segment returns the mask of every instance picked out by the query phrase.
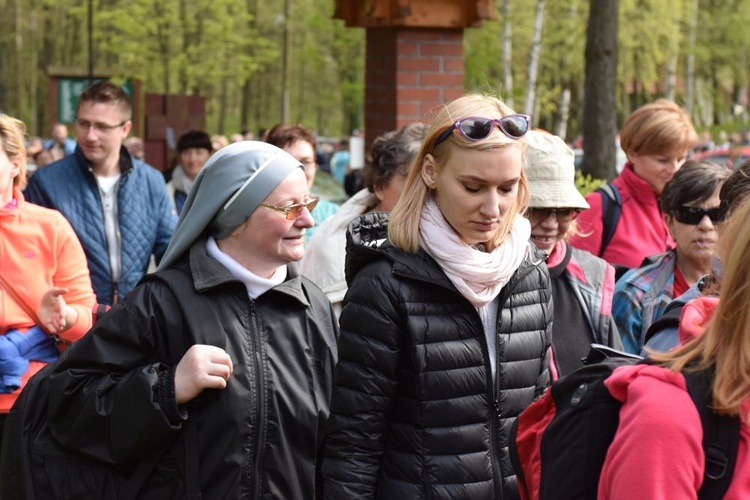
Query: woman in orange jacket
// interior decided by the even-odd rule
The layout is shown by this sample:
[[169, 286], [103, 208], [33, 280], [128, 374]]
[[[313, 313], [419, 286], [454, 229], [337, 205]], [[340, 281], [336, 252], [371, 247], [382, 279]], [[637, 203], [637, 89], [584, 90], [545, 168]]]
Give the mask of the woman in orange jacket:
[[26, 203], [21, 190], [26, 180], [25, 126], [21, 121], [0, 113], [0, 433], [6, 417], [18, 394], [28, 379], [48, 362], [56, 358], [58, 351], [56, 343], [75, 341], [84, 335], [92, 325], [92, 313], [95, 301], [84, 252], [71, 226], [59, 212]]

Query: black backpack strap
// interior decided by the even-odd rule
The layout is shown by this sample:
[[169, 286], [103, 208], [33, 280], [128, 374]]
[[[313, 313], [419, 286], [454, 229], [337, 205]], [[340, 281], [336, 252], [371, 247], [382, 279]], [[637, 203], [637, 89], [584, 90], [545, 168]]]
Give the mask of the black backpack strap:
[[191, 274], [175, 268], [169, 268], [146, 276], [140, 281], [159, 281], [168, 287], [176, 297], [183, 308], [185, 315], [189, 319], [194, 335], [190, 343], [204, 343], [224, 348], [226, 344], [226, 338], [221, 327], [222, 322], [211, 302], [203, 299], [195, 289]]
[[[179, 301], [191, 323], [191, 327], [195, 337], [190, 340], [197, 343], [206, 343], [223, 348], [227, 345], [221, 324], [221, 319], [210, 301], [203, 299], [195, 289], [191, 275], [179, 269], [170, 268], [150, 275], [145, 279], [162, 282], [168, 287]], [[183, 431], [184, 438], [182, 444], [184, 450], [185, 462], [186, 500], [197, 500], [201, 499], [200, 482], [199, 443], [196, 418], [188, 418], [184, 424]], [[190, 408], [195, 408], [196, 404], [192, 404]]]
[[740, 436], [740, 420], [738, 416], [719, 415], [711, 409], [713, 399], [712, 390], [714, 375], [714, 369], [700, 371], [682, 372], [685, 378], [688, 391], [699, 413], [703, 429], [703, 448], [705, 456], [705, 469], [703, 483], [698, 493], [698, 498], [707, 500], [722, 498], [728, 489], [734, 473]]
[[680, 319], [685, 303], [680, 302], [669, 308], [660, 318], [659, 318], [650, 325], [645, 335], [644, 341], [644, 345], [656, 334], [664, 329], [674, 327], [678, 327]]
[[602, 241], [598, 256], [601, 257], [614, 236], [622, 211], [622, 203], [619, 191], [613, 184], [606, 183], [595, 190], [600, 193], [602, 200], [602, 220], [603, 224]]

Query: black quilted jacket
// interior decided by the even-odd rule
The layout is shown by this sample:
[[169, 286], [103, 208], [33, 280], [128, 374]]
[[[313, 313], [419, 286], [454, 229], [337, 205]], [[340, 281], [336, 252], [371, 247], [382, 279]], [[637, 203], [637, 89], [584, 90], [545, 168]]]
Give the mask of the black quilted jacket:
[[394, 248], [385, 240], [387, 220], [383, 214], [366, 214], [353, 222], [348, 236], [346, 273], [349, 287], [340, 321], [339, 354], [324, 465], [326, 499], [374, 498], [391, 500], [410, 499], [517, 499], [514, 474], [507, 453], [508, 430], [516, 416], [549, 384], [548, 357], [553, 312], [549, 276], [541, 254], [534, 248], [501, 293], [497, 327], [497, 373], [493, 383], [483, 325], [475, 308], [456, 289], [435, 261], [422, 250], [412, 255]]

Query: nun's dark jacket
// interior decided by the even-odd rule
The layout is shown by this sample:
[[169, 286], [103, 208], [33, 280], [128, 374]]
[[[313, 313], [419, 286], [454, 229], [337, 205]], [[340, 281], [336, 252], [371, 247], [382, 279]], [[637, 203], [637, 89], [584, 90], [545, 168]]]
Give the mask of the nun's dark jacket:
[[[337, 326], [330, 304], [321, 291], [289, 264], [287, 280], [252, 301], [244, 284], [232, 276], [223, 265], [206, 254], [206, 239], [201, 237], [176, 264], [145, 280], [98, 322], [92, 330], [68, 351], [50, 379], [50, 423], [55, 436], [66, 446], [113, 464], [136, 462], [165, 446], [167, 450], [146, 482], [139, 498], [186, 498], [186, 442], [183, 430], [190, 419], [197, 424], [200, 488], [203, 499], [255, 498], [314, 499], [316, 478], [328, 417], [336, 350]], [[196, 400], [178, 408], [174, 394], [174, 369], [193, 339], [216, 338], [215, 332], [197, 331], [213, 327], [225, 337], [225, 349], [233, 361], [234, 371], [225, 390], [205, 390]], [[163, 279], [193, 284], [176, 293]]]

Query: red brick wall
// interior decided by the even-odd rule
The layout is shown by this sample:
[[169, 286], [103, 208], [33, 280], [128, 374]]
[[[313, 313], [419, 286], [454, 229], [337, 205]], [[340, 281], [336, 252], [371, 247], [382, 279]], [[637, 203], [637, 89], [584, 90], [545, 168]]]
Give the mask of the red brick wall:
[[365, 81], [365, 136], [367, 148], [378, 135], [415, 121], [429, 122], [441, 105], [457, 98], [463, 94], [463, 29], [388, 27], [388, 28], [367, 28], [366, 70]]

